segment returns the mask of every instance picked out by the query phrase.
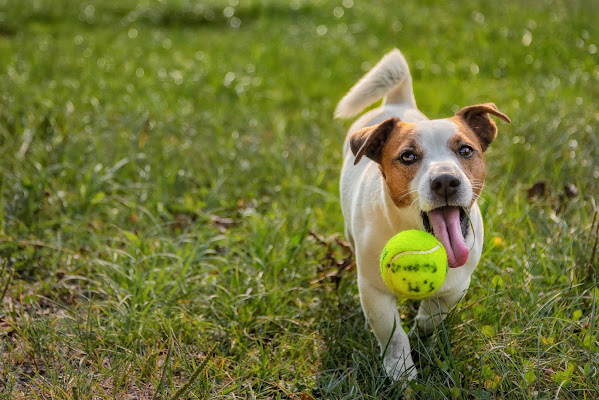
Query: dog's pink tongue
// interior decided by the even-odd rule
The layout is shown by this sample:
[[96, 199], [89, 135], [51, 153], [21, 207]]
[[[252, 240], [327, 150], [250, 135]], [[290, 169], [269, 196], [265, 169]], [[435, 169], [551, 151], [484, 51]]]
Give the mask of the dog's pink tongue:
[[429, 219], [433, 228], [435, 237], [442, 243], [446, 250], [448, 258], [449, 267], [454, 268], [464, 265], [468, 259], [469, 251], [466, 245], [465, 240], [462, 234], [460, 223], [460, 211], [459, 207], [442, 207], [428, 212]]

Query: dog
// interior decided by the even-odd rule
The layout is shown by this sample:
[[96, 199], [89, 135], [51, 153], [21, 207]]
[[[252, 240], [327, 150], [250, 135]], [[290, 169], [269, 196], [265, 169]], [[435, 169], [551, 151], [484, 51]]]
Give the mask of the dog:
[[350, 126], [343, 148], [343, 163], [340, 180], [340, 197], [345, 226], [345, 235], [354, 252], [358, 271], [357, 280], [363, 312], [380, 345], [385, 371], [392, 379], [406, 382], [417, 377], [408, 336], [401, 326], [396, 297], [383, 281], [379, 267], [380, 253], [390, 238], [401, 231], [411, 229], [425, 230], [435, 235], [447, 251], [449, 268], [446, 279], [438, 291], [420, 303], [414, 329], [422, 336], [431, 334], [435, 328], [462, 298], [470, 285], [471, 276], [481, 257], [483, 242], [483, 221], [477, 202], [482, 190], [486, 173], [483, 153], [497, 136], [497, 126], [488, 115], [493, 115], [506, 122], [512, 122], [492, 102], [464, 107], [450, 118], [430, 120], [417, 109], [408, 65], [400, 50], [394, 49], [386, 55], [350, 89], [336, 106], [335, 118], [351, 118], [373, 103], [383, 98], [382, 105], [364, 114]]

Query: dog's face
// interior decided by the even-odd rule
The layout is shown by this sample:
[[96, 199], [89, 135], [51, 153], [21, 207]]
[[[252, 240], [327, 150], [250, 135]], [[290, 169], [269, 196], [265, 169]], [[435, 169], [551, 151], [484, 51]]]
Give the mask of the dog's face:
[[421, 212], [424, 228], [434, 234], [444, 245], [448, 254], [449, 265], [453, 267], [462, 266], [467, 260], [469, 254], [464, 240], [469, 231], [468, 211], [481, 193], [486, 173], [482, 154], [497, 135], [497, 127], [488, 114], [492, 114], [509, 123], [509, 118], [498, 110], [492, 102], [463, 108], [453, 117], [446, 119], [408, 123], [392, 118], [374, 126], [362, 129], [352, 134], [350, 141], [352, 151], [356, 157], [355, 164], [365, 155], [378, 163], [392, 200], [400, 208], [413, 207]]

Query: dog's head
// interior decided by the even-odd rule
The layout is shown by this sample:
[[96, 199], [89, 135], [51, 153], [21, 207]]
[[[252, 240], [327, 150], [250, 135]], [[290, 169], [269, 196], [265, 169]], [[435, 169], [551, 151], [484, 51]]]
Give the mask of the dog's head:
[[378, 163], [390, 195], [397, 207], [416, 207], [422, 214], [424, 228], [433, 233], [442, 242], [448, 253], [448, 259], [450, 267], [459, 267], [467, 261], [469, 252], [464, 240], [469, 231], [468, 211], [482, 191], [486, 172], [482, 154], [497, 135], [497, 127], [488, 114], [494, 115], [509, 123], [509, 118], [498, 110], [493, 103], [463, 107], [452, 118], [410, 123], [401, 121], [397, 118], [390, 118], [379, 124], [356, 131], [349, 138], [356, 165], [364, 155]]

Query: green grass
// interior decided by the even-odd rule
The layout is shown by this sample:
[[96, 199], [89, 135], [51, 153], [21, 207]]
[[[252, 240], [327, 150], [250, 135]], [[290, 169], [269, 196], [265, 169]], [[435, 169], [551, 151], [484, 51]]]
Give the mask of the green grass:
[[[402, 388], [384, 377], [378, 346], [361, 313], [353, 268], [337, 272], [348, 253], [339, 242], [343, 228], [337, 189], [343, 139], [350, 122], [332, 120], [334, 105], [362, 74], [393, 47], [400, 47], [411, 65], [419, 107], [430, 117], [447, 117], [463, 105], [492, 101], [514, 121], [500, 126], [499, 136], [486, 155], [488, 174], [483, 207], [486, 224], [486, 249], [467, 296], [431, 339], [412, 341], [420, 378], [407, 389], [412, 398], [516, 399], [529, 398], [592, 399], [599, 393], [597, 203], [599, 199], [599, 69], [597, 5], [593, 0], [531, 2], [298, 0], [203, 1], [0, 0], [0, 246], [2, 305], [0, 312], [0, 395], [7, 399], [58, 398], [162, 398], [401, 399]], [[539, 181], [547, 182], [548, 196], [531, 203], [526, 190]], [[400, 304], [406, 330], [415, 315], [414, 303]], [[563, 195], [565, 184], [574, 184], [580, 193], [571, 199]]]

